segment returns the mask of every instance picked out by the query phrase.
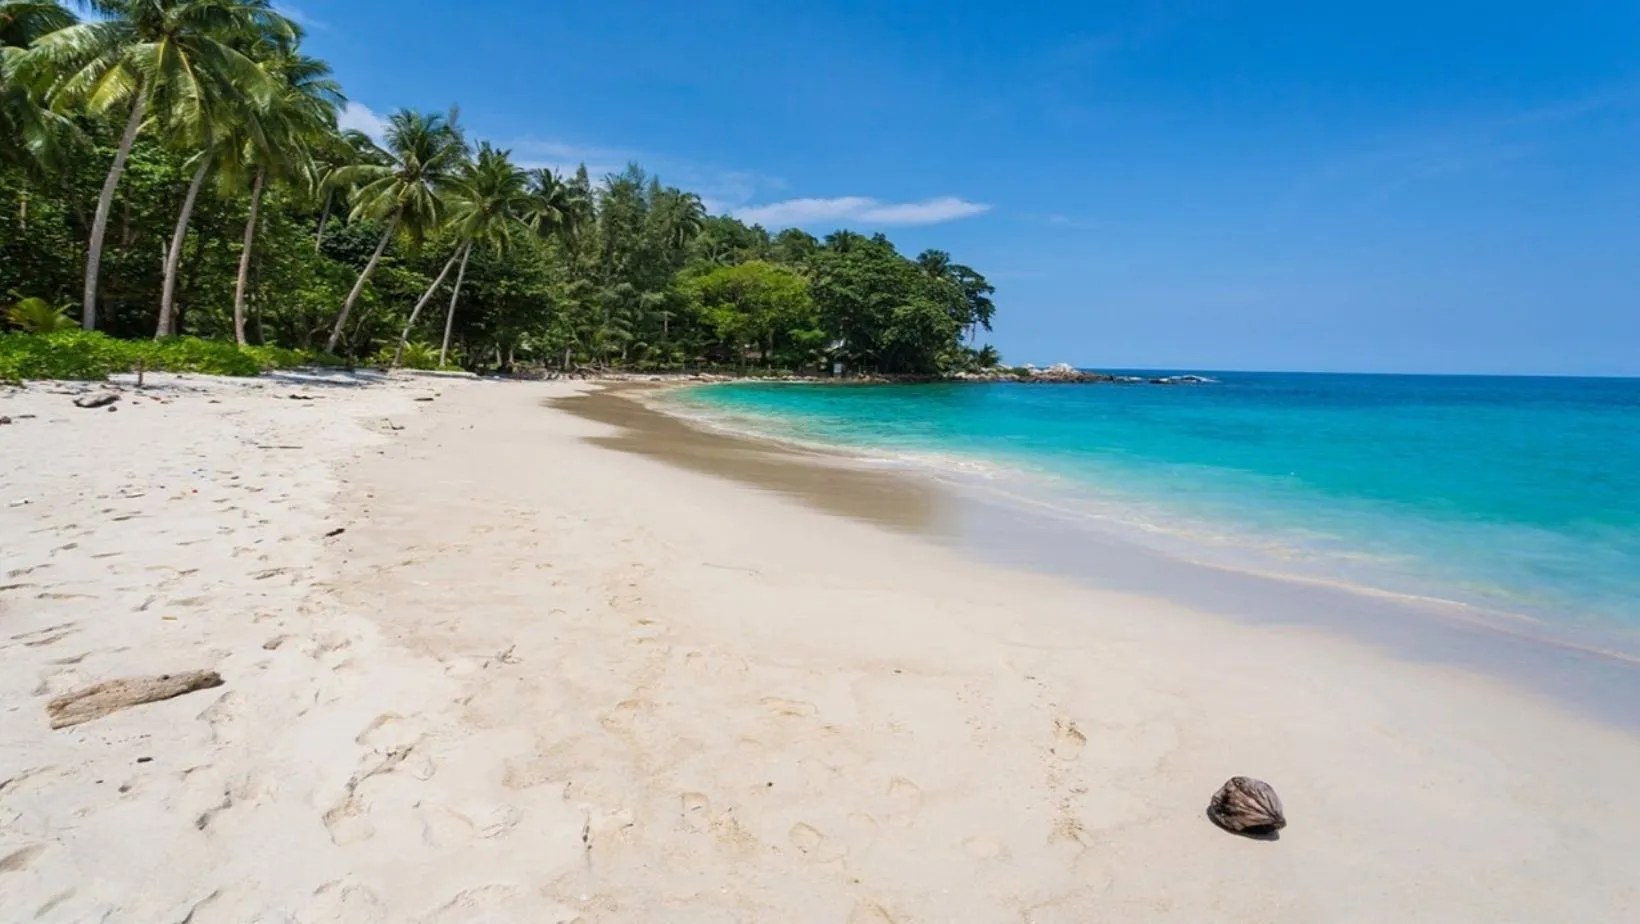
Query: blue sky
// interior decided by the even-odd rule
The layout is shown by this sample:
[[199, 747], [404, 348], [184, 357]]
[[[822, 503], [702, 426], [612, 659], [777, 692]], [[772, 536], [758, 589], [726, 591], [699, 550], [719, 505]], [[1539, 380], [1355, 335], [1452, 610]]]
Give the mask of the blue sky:
[[312, 51], [330, 60], [355, 103], [348, 120], [362, 126], [397, 107], [462, 108], [464, 125], [532, 163], [617, 169], [629, 159], [745, 218], [824, 233], [840, 226], [886, 231], [906, 253], [939, 246], [997, 283], [1000, 320], [993, 339], [1010, 360], [1120, 367], [1607, 374], [1640, 375], [1640, 3], [1202, 3], [726, 2], [652, 3], [513, 0], [297, 0], [282, 7], [310, 27]]

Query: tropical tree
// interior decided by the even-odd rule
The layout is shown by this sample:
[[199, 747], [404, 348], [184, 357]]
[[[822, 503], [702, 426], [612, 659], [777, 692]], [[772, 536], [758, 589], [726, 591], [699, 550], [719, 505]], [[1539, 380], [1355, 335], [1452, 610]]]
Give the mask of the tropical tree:
[[[447, 360], [455, 313], [465, 279], [468, 261], [475, 244], [483, 243], [503, 253], [516, 238], [533, 230], [530, 225], [538, 204], [532, 195], [530, 176], [511, 162], [509, 151], [493, 148], [487, 143], [481, 145], [474, 161], [466, 165], [448, 197], [450, 229], [456, 240], [460, 263], [445, 322], [439, 357], [441, 367]], [[450, 268], [448, 261], [429, 293], [438, 287]], [[413, 312], [405, 332], [416, 318]], [[406, 338], [401, 336], [401, 349]]]
[[593, 206], [588, 192], [582, 187], [565, 181], [551, 170], [543, 168], [529, 172], [530, 205], [527, 212], [529, 225], [543, 238], [558, 234], [572, 241], [587, 220]]
[[237, 343], [245, 345], [246, 294], [261, 203], [270, 179], [286, 181], [305, 179], [311, 189], [317, 172], [312, 151], [335, 142], [337, 109], [345, 100], [326, 63], [299, 53], [299, 34], [288, 41], [272, 35], [257, 55], [260, 67], [277, 88], [264, 104], [247, 106], [241, 159], [253, 174], [250, 203], [236, 279], [233, 322]]
[[347, 208], [352, 190], [335, 182], [336, 174], [344, 167], [367, 164], [384, 165], [390, 162], [388, 155], [367, 135], [355, 129], [344, 129], [338, 133], [312, 139], [308, 174], [308, 196], [319, 201], [321, 206], [313, 247], [315, 253], [322, 252], [327, 228], [336, 207]]
[[45, 106], [37, 79], [31, 83], [23, 65], [25, 52], [35, 41], [46, 35], [74, 24], [75, 17], [54, 0], [0, 0], [0, 165], [16, 166], [37, 174], [40, 167], [53, 161], [74, 131], [72, 123]]
[[825, 335], [815, 330], [817, 318], [806, 280], [794, 270], [762, 261], [751, 261], [734, 266], [717, 268], [686, 282], [685, 291], [699, 307], [702, 317], [723, 343], [731, 348], [733, 362], [744, 365], [747, 349], [757, 347], [766, 366], [773, 363], [780, 338], [791, 340], [802, 350], [812, 350]]
[[208, 110], [227, 92], [265, 98], [272, 91], [268, 80], [236, 45], [249, 36], [293, 31], [293, 26], [264, 0], [84, 0], [95, 18], [60, 28], [36, 39], [19, 63], [27, 83], [41, 82], [55, 108], [83, 108], [97, 116], [120, 111], [127, 115], [100, 195], [89, 236], [82, 304], [82, 325], [88, 329], [96, 326], [98, 279], [112, 201], [134, 142], [151, 115], [168, 125], [200, 124], [208, 120]]
[[381, 238], [341, 308], [325, 349], [335, 352], [350, 313], [396, 232], [403, 230], [415, 243], [439, 225], [445, 211], [444, 197], [453, 186], [466, 159], [467, 145], [455, 123], [454, 112], [448, 117], [402, 109], [390, 116], [386, 150], [381, 163], [360, 163], [341, 168], [332, 177], [333, 184], [354, 189], [351, 220], [375, 220], [384, 223]]

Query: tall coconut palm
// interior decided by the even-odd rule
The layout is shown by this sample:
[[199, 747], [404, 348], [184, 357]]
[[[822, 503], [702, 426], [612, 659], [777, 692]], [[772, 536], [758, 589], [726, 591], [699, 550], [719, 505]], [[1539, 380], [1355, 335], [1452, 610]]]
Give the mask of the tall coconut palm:
[[160, 308], [157, 320], [155, 338], [160, 339], [172, 334], [175, 300], [182, 254], [189, 224], [200, 191], [214, 162], [220, 159], [223, 153], [219, 142], [208, 137], [201, 144], [202, 150], [197, 151], [188, 162], [193, 170], [165, 257]]
[[381, 239], [342, 306], [326, 347], [328, 351], [335, 352], [350, 313], [395, 233], [401, 229], [417, 240], [438, 225], [445, 210], [444, 196], [455, 182], [466, 157], [466, 144], [453, 118], [401, 109], [390, 117], [384, 163], [356, 164], [337, 170], [331, 180], [336, 186], [355, 188], [352, 220], [380, 220], [384, 225]]
[[246, 114], [242, 160], [253, 176], [250, 202], [236, 282], [233, 320], [237, 344], [246, 346], [245, 320], [246, 296], [261, 201], [270, 180], [291, 180], [314, 173], [312, 150], [336, 135], [336, 113], [344, 98], [339, 85], [331, 76], [328, 64], [300, 53], [297, 43], [275, 40], [253, 53], [263, 71], [278, 88], [265, 105], [250, 105]]
[[234, 93], [230, 92], [210, 92], [209, 103], [180, 114], [190, 120], [165, 125], [165, 134], [171, 146], [183, 152], [192, 152], [186, 162], [192, 173], [165, 258], [160, 307], [154, 336], [158, 339], [174, 334], [175, 302], [183, 250], [192, 215], [205, 180], [214, 169], [221, 176], [233, 174], [239, 166], [239, 150], [246, 127], [245, 119], [249, 98]]
[[[453, 212], [457, 215], [457, 225], [496, 216], [499, 210], [509, 213], [509, 220], [498, 222], [503, 228], [502, 237], [508, 239], [524, 227], [544, 239], [557, 236], [570, 241], [586, 220], [591, 205], [581, 189], [565, 182], [552, 171], [544, 168], [522, 172], [525, 187], [521, 196], [516, 186], [520, 173], [512, 169], [508, 151], [497, 151], [484, 144], [475, 163], [465, 171], [460, 187], [452, 193]], [[411, 331], [421, 312], [454, 267], [460, 265], [441, 350], [441, 366], [447, 354], [454, 311], [474, 240], [462, 238], [457, 230], [457, 245], [436, 279], [415, 306], [403, 328], [392, 365], [400, 364]], [[494, 198], [509, 204], [478, 209], [474, 199]]]
[[473, 246], [482, 243], [503, 251], [520, 235], [529, 233], [537, 204], [531, 194], [530, 175], [510, 162], [510, 152], [482, 143], [474, 160], [465, 166], [459, 179], [449, 192], [449, 229], [457, 242], [455, 250], [440, 274], [415, 307], [404, 329], [394, 359], [395, 366], [400, 360], [411, 328], [421, 311], [459, 258], [459, 266], [445, 323], [439, 359], [441, 367], [447, 361], [454, 317]]
[[235, 47], [245, 36], [294, 30], [290, 22], [272, 10], [267, 0], [83, 0], [95, 15], [92, 20], [60, 28], [36, 40], [21, 64], [30, 76], [49, 81], [49, 95], [55, 108], [82, 107], [95, 114], [123, 111], [128, 114], [94, 215], [88, 244], [82, 312], [83, 327], [96, 327], [98, 277], [111, 206], [134, 141], [151, 115], [173, 125], [200, 122], [223, 86], [256, 98], [271, 95], [270, 84], [249, 58]]

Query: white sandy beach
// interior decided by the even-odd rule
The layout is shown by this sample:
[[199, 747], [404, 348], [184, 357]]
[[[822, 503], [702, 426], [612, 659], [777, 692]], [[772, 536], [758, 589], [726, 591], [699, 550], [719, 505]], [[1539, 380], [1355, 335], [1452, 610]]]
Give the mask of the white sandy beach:
[[[0, 545], [0, 922], [897, 922], [1615, 922], [1640, 920], [1640, 739], [1489, 678], [1405, 661], [1314, 629], [1262, 627], [979, 563], [916, 538], [585, 440], [610, 430], [542, 403], [589, 385], [404, 378], [363, 386], [337, 375], [334, 382], [160, 377], [109, 411], [74, 408], [70, 385], [1, 390]], [[107, 679], [217, 669], [225, 685], [52, 731], [44, 709], [51, 697]], [[1229, 836], [1203, 817], [1208, 796], [1237, 773], [1268, 779], [1284, 799], [1291, 825], [1272, 843]]]

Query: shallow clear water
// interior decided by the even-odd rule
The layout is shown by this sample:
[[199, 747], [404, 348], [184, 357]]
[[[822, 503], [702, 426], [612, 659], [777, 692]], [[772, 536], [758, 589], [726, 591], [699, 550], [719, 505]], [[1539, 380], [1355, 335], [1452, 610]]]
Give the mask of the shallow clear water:
[[768, 435], [823, 442], [969, 473], [984, 473], [991, 486], [1190, 557], [1224, 565], [1336, 579], [1393, 592], [1432, 596], [1562, 624], [1629, 630], [1640, 628], [1640, 380], [1222, 373], [1218, 384], [1197, 386], [963, 384], [908, 386], [719, 385], [677, 393], [686, 409]]

